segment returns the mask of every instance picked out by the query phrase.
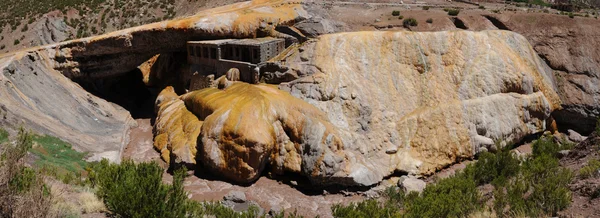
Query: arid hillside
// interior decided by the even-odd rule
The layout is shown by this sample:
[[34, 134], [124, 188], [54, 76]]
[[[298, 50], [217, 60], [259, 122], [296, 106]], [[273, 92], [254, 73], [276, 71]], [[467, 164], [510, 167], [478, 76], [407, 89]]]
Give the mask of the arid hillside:
[[[173, 179], [178, 189], [190, 192], [189, 198], [200, 200], [222, 200], [240, 212], [250, 208], [249, 201], [263, 209], [275, 211], [301, 209], [307, 215], [340, 216], [344, 208], [331, 206], [379, 196], [390, 186], [406, 191], [424, 191], [423, 195], [413, 195], [403, 209], [389, 212], [415, 214], [429, 210], [433, 196], [442, 196], [444, 205], [475, 205], [462, 211], [431, 213], [430, 217], [463, 216], [485, 209], [499, 214], [556, 215], [560, 209], [574, 215], [578, 210], [568, 208], [575, 181], [560, 159], [568, 156], [575, 142], [585, 141], [585, 136], [597, 131], [596, 122], [600, 114], [600, 25], [595, 8], [567, 14], [537, 5], [451, 2], [436, 0], [424, 2], [368, 1], [255, 0], [208, 8], [229, 2], [176, 1], [168, 2], [119, 1], [48, 4], [49, 11], [27, 2], [5, 3], [11, 10], [2, 14], [6, 22], [2, 36], [14, 45], [0, 55], [0, 126], [7, 131], [3, 135], [18, 136], [22, 125], [38, 134], [57, 137], [82, 154], [76, 160], [93, 162], [106, 158], [115, 163], [128, 159], [161, 162], [151, 168], [157, 178]], [[275, 55], [256, 62], [225, 58], [237, 55], [257, 57], [276, 49], [262, 51], [262, 44], [232, 44], [262, 41], [281, 43]], [[481, 163], [442, 181], [444, 171], [471, 163]], [[126, 161], [121, 165], [101, 164], [107, 169], [132, 166], [133, 162]], [[23, 22], [8, 19], [24, 9]], [[189, 170], [187, 179], [175, 172], [184, 166]], [[503, 175], [504, 161], [516, 170]], [[191, 88], [198, 80], [205, 85], [199, 91]], [[520, 203], [513, 197], [532, 193]], [[546, 207], [555, 196], [561, 203]], [[441, 193], [468, 194], [472, 196], [446, 196]], [[89, 169], [111, 175], [112, 170]], [[534, 210], [517, 211], [519, 205]], [[464, 192], [445, 192], [444, 187]], [[503, 172], [492, 175], [490, 167]], [[5, 136], [0, 142], [14, 143]], [[98, 196], [107, 202], [111, 196]], [[582, 191], [577, 197], [588, 198]]]
[[150, 23], [172, 19], [176, 17], [193, 15], [201, 10], [243, 1], [239, 0], [205, 1], [201, 0], [137, 0], [133, 1], [119, 0], [72, 0], [68, 1], [58, 0], [18, 0], [14, 1], [0, 1], [0, 50], [0, 54], [25, 48], [30, 47], [97, 35]]

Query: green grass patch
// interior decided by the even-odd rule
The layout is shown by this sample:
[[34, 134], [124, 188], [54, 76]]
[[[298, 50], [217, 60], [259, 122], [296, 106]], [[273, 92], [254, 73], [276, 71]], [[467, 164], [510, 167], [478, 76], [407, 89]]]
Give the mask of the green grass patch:
[[67, 183], [79, 176], [84, 172], [88, 164], [84, 159], [87, 154], [75, 151], [70, 144], [59, 139], [58, 138], [46, 135], [42, 136], [36, 134], [33, 138], [34, 146], [31, 151], [37, 158], [34, 164], [36, 168], [42, 168], [48, 171], [50, 175], [52, 175], [66, 183]]
[[595, 159], [593, 159], [589, 161], [586, 166], [585, 166], [579, 170], [579, 177], [583, 179], [591, 178], [597, 176], [600, 169], [600, 161]]
[[1, 128], [0, 129], [0, 144], [7, 142], [8, 142], [8, 139], [9, 135], [7, 131]]

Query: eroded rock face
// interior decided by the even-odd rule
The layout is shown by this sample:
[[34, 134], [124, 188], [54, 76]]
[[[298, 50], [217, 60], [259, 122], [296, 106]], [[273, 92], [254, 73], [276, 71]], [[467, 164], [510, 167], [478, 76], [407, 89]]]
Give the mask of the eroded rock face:
[[[282, 35], [275, 31], [276, 26], [293, 23], [310, 16], [301, 1], [279, 0], [257, 0], [239, 3], [203, 11], [193, 16], [126, 29], [103, 35], [32, 48], [14, 53], [0, 55], [0, 119], [0, 124], [4, 127], [8, 126], [17, 127], [21, 124], [38, 132], [52, 135], [70, 142], [77, 151], [90, 152], [92, 161], [105, 157], [116, 161], [120, 160], [121, 153], [128, 140], [128, 129], [135, 124], [127, 111], [120, 107], [93, 96], [69, 79], [92, 81], [127, 74], [157, 54], [162, 54], [154, 60], [161, 69], [156, 69], [152, 75], [147, 74], [147, 84], [164, 85], [160, 82], [152, 79], [179, 78], [165, 73], [171, 68], [169, 60], [185, 52], [186, 41], [192, 40], [270, 36]], [[48, 39], [45, 43], [64, 39], [64, 34], [55, 31], [43, 37]], [[50, 29], [60, 29], [63, 23], [51, 21], [44, 23]], [[154, 71], [148, 66], [141, 68], [142, 72]], [[170, 128], [185, 130], [187, 129], [173, 124]]]
[[173, 88], [169, 86], [162, 91], [157, 98], [156, 103], [158, 116], [155, 125], [155, 130], [154, 147], [161, 153], [161, 157], [168, 163], [187, 164], [196, 164], [196, 143], [202, 124], [194, 114], [187, 110], [183, 101], [179, 99]]
[[37, 52], [25, 52], [0, 59], [0, 116], [0, 125], [4, 128], [11, 127], [15, 128], [21, 126], [34, 130], [39, 133], [56, 136], [74, 145], [74, 149], [90, 153], [89, 161], [96, 161], [106, 158], [117, 163], [121, 158], [121, 153], [128, 141], [128, 131], [135, 123], [127, 111], [120, 107], [97, 97], [87, 92], [77, 84], [65, 77], [59, 72], [52, 69], [51, 63], [47, 61], [49, 56], [53, 54], [53, 50], [41, 50]]
[[[311, 105], [271, 85], [255, 85], [239, 82], [235, 82], [224, 89], [209, 88], [185, 94], [181, 98], [189, 110], [199, 118], [201, 129], [198, 139], [198, 151], [197, 158], [204, 166], [229, 179], [243, 183], [252, 182], [260, 176], [267, 163], [272, 167], [271, 171], [275, 173], [291, 172], [300, 173], [307, 176], [316, 183], [337, 183], [350, 185], [360, 183], [361, 175], [352, 175], [353, 170], [363, 167], [364, 158], [351, 152], [346, 152], [335, 128], [328, 122], [325, 114]], [[170, 116], [171, 120], [158, 121], [158, 123], [184, 123], [188, 120]], [[158, 120], [169, 119], [169, 113], [161, 107]], [[348, 159], [355, 159], [351, 163]]]
[[395, 171], [407, 172], [411, 174], [429, 174], [461, 159], [473, 157], [477, 152], [516, 142], [527, 135], [543, 131], [545, 127], [545, 121], [552, 111], [560, 107], [560, 100], [553, 87], [552, 75], [544, 71], [543, 65], [525, 38], [517, 34], [505, 31], [491, 31], [477, 32], [455, 31], [430, 33], [398, 32], [366, 32], [326, 35], [300, 49], [312, 55], [291, 55], [290, 65], [313, 66], [318, 70], [313, 75], [280, 85], [281, 88], [327, 112], [330, 121], [337, 127], [346, 150], [352, 150], [367, 158], [375, 175], [388, 175]]
[[185, 94], [179, 98], [185, 102], [186, 108], [204, 122], [198, 138], [197, 160], [220, 175], [239, 182], [249, 182], [256, 179], [268, 162], [273, 167], [272, 172], [279, 173], [286, 171], [300, 173], [310, 178], [314, 184], [373, 185], [394, 172], [400, 171], [415, 175], [427, 175], [465, 158], [472, 158], [476, 153], [519, 141], [525, 136], [543, 131], [551, 112], [560, 107], [560, 100], [554, 89], [554, 81], [525, 39], [517, 34], [504, 31], [469, 32], [468, 31], [430, 33], [394, 32], [363, 32], [326, 35], [304, 45], [282, 60], [289, 67], [301, 71], [307, 66], [315, 67], [308, 75], [278, 86], [304, 101], [294, 98], [270, 85], [253, 85], [236, 82], [223, 89], [210, 88]]
[[558, 110], [553, 114], [563, 132], [570, 128], [585, 134], [592, 132], [600, 115], [600, 25], [596, 19], [581, 18], [573, 19], [566, 16], [561, 16], [542, 14], [519, 13], [513, 14], [491, 15], [508, 28], [525, 36], [538, 54], [542, 57], [553, 70], [557, 86], [557, 91], [562, 101], [563, 110]]

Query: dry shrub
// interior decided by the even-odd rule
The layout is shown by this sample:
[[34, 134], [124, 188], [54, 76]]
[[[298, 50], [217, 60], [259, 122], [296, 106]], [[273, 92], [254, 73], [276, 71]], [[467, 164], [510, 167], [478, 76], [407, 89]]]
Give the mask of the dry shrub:
[[44, 179], [41, 173], [31, 168], [25, 166], [24, 159], [28, 151], [32, 146], [32, 134], [20, 128], [15, 146], [5, 143], [1, 146], [2, 150], [0, 157], [0, 217], [47, 217], [49, 213], [51, 198], [50, 191], [44, 183]]

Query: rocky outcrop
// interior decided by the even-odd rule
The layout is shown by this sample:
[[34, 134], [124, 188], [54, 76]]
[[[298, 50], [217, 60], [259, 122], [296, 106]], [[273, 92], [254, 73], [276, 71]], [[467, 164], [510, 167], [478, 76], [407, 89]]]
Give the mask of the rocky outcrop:
[[318, 70], [315, 74], [280, 85], [281, 88], [327, 112], [330, 121], [337, 127], [346, 150], [355, 151], [368, 158], [370, 168], [359, 172], [372, 175], [387, 175], [397, 171], [413, 174], [430, 174], [461, 159], [470, 158], [478, 152], [517, 142], [527, 135], [543, 131], [547, 119], [553, 110], [560, 108], [560, 100], [554, 89], [552, 74], [545, 71], [543, 64], [524, 37], [507, 31], [491, 31], [477, 32], [455, 31], [430, 33], [396, 32], [365, 32], [325, 35], [298, 50], [310, 53], [291, 55], [286, 64], [302, 66], [313, 66]]
[[[431, 33], [395, 32], [361, 32], [326, 35], [306, 43], [278, 60], [290, 70], [301, 71], [311, 69], [300, 78], [278, 86], [304, 101], [294, 98], [270, 85], [253, 85], [242, 83], [234, 83], [222, 89], [210, 88], [186, 94], [180, 97], [187, 109], [203, 122], [198, 138], [197, 161], [220, 175], [238, 182], [249, 182], [255, 180], [266, 166], [271, 166], [274, 173], [291, 172], [304, 174], [316, 185], [336, 184], [369, 186], [375, 184], [394, 172], [404, 172], [414, 175], [427, 175], [465, 158], [472, 158], [476, 153], [519, 141], [525, 136], [543, 131], [551, 112], [560, 108], [560, 99], [555, 91], [552, 74], [546, 71], [541, 61], [523, 36], [505, 31], [468, 32], [467, 31]], [[159, 119], [169, 114], [158, 113]]]
[[[160, 78], [179, 78], [168, 74], [177, 72], [167, 72], [175, 62], [169, 61], [174, 57], [185, 52], [185, 44], [189, 40], [224, 38], [234, 38], [281, 35], [274, 30], [279, 25], [290, 24], [310, 17], [302, 2], [285, 0], [255, 0], [203, 11], [193, 16], [126, 29], [103, 35], [32, 48], [14, 53], [0, 55], [0, 96], [0, 105], [2, 118], [7, 117], [0, 124], [15, 127], [22, 124], [26, 127], [42, 133], [50, 134], [70, 142], [76, 150], [90, 152], [93, 161], [105, 156], [118, 162], [124, 146], [127, 142], [129, 126], [135, 125], [128, 113], [119, 106], [105, 101], [89, 93], [70, 80], [84, 81], [88, 84], [97, 84], [100, 80], [128, 74], [157, 54], [162, 54], [154, 60], [159, 63], [154, 71], [149, 65], [140, 69], [147, 74], [147, 85], [156, 82], [158, 86], [164, 85], [153, 79]], [[40, 22], [41, 27], [58, 30], [42, 36], [44, 43], [62, 39], [67, 36], [62, 34], [63, 22], [51, 18], [46, 22]], [[169, 128], [181, 129], [181, 126], [174, 125]]]
[[155, 125], [154, 147], [161, 153], [161, 157], [168, 163], [183, 164], [196, 164], [196, 143], [203, 121], [199, 121], [197, 117], [186, 109], [183, 101], [179, 99], [173, 88], [169, 86], [160, 93], [156, 101], [157, 113], [161, 115], [157, 117]]
[[[223, 89], [209, 88], [185, 94], [173, 103], [178, 105], [181, 100], [185, 103], [186, 108], [198, 117], [201, 123], [189, 122], [187, 118], [172, 116], [173, 111], [166, 107], [168, 95], [173, 96], [172, 90], [163, 91], [160, 105], [158, 129], [163, 129], [162, 123], [192, 125], [201, 128], [198, 138], [198, 147], [197, 160], [202, 162], [203, 166], [226, 178], [242, 183], [252, 182], [258, 178], [267, 165], [271, 167], [270, 171], [280, 174], [287, 172], [299, 173], [307, 176], [316, 184], [334, 183], [351, 185], [365, 183], [373, 183], [367, 178], [362, 178], [365, 174], [357, 174], [356, 171], [364, 168], [365, 157], [359, 156], [352, 151], [345, 151], [336, 129], [328, 122], [325, 114], [311, 105], [271, 85], [255, 85], [239, 82], [235, 82]], [[183, 137], [188, 138], [183, 132], [171, 130], [169, 138]], [[175, 156], [183, 156], [174, 150], [178, 145], [171, 142]], [[191, 150], [193, 146], [181, 144], [180, 146]], [[161, 134], [154, 141], [160, 141]], [[182, 107], [176, 106], [178, 110]]]
[[24, 52], [8, 57], [0, 58], [0, 115], [0, 126], [16, 128], [22, 126], [42, 134], [57, 136], [73, 145], [76, 150], [90, 153], [88, 160], [92, 161], [107, 158], [112, 161], [119, 162], [124, 145], [128, 142], [128, 131], [135, 123], [127, 111], [118, 106], [92, 95], [57, 71], [52, 69], [52, 63], [48, 62], [49, 56], [54, 55], [54, 50], [42, 50], [35, 52]]
[[545, 14], [531, 14], [527, 13], [511, 14], [507, 13], [500, 15], [490, 15], [508, 29], [519, 33], [526, 37], [536, 51], [554, 71], [557, 89], [561, 99], [563, 110], [557, 110], [553, 115], [556, 119], [560, 127], [564, 131], [571, 129], [588, 135], [594, 128], [597, 119], [600, 115], [600, 25], [596, 19], [579, 17], [572, 19], [566, 16], [560, 16]]

